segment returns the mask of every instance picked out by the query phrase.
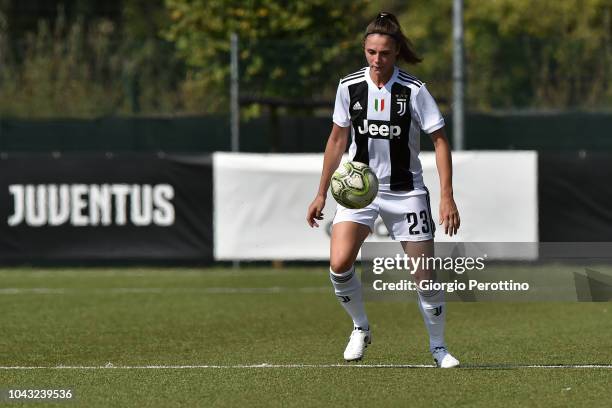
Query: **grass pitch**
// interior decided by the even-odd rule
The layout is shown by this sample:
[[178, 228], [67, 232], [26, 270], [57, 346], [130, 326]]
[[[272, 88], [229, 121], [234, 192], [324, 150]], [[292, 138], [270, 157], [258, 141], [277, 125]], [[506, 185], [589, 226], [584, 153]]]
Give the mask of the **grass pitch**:
[[[313, 406], [330, 405], [353, 406], [612, 406], [612, 368], [533, 368], [537, 365], [612, 365], [612, 306], [608, 303], [451, 303], [448, 308], [447, 339], [451, 351], [459, 358], [465, 368], [453, 370], [413, 367], [432, 364], [424, 325], [415, 303], [373, 302], [366, 304], [373, 331], [373, 342], [360, 365], [344, 363], [341, 356], [352, 325], [333, 295], [325, 268], [163, 269], [139, 268], [119, 269], [0, 269], [0, 389], [72, 389], [76, 397], [69, 406], [105, 407], [112, 406]], [[2, 401], [10, 407], [21, 403]]]

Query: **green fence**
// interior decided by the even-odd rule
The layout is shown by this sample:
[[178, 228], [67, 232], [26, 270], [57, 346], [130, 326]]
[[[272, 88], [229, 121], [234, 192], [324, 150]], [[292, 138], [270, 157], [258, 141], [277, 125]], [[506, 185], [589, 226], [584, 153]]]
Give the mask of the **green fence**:
[[[33, 120], [0, 119], [0, 152], [126, 151], [139, 152], [163, 151], [168, 152], [205, 152], [230, 150], [229, 117], [220, 115], [201, 117], [135, 118], [103, 118], [92, 120], [73, 119]], [[519, 149], [552, 150], [612, 150], [612, 113], [596, 113], [571, 112], [565, 113], [535, 114], [515, 113], [493, 114], [471, 113], [466, 116], [466, 145], [468, 149], [491, 150]], [[275, 120], [264, 117], [241, 123], [241, 152], [322, 152], [331, 127], [331, 119], [327, 117], [281, 117]], [[429, 150], [433, 147], [423, 134], [422, 139], [422, 150]], [[452, 132], [452, 120], [447, 117], [449, 139]]]

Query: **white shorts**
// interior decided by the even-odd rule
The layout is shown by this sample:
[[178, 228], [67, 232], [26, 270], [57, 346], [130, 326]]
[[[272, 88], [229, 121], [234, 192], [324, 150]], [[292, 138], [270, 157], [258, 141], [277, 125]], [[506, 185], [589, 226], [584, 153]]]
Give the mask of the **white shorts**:
[[366, 207], [361, 209], [348, 209], [338, 204], [333, 224], [346, 221], [367, 225], [373, 232], [376, 219], [380, 215], [389, 232], [392, 239], [398, 241], [422, 241], [434, 239], [435, 223], [432, 219], [430, 205], [429, 194], [428, 190], [420, 190], [423, 194], [415, 194], [415, 190], [408, 195], [404, 192], [379, 190], [378, 194], [374, 201]]

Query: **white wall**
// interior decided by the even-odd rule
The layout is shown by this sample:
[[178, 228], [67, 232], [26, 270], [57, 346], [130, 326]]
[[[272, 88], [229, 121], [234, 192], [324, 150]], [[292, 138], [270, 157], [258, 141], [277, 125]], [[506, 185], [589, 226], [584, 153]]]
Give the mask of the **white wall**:
[[[307, 208], [317, 192], [323, 158], [323, 154], [261, 154], [215, 153], [213, 157], [215, 259], [220, 260], [261, 260], [274, 259], [297, 260], [323, 260], [329, 257], [329, 240], [328, 231], [335, 209], [335, 202], [329, 193], [320, 229], [310, 229], [305, 220]], [[461, 218], [461, 228], [457, 237], [449, 238], [438, 228], [436, 241], [493, 242], [534, 242], [538, 241], [537, 166], [537, 153], [529, 151], [479, 152], [453, 152], [454, 191]], [[439, 184], [433, 152], [424, 152], [420, 156], [423, 165], [425, 182], [431, 193], [433, 219], [438, 220]], [[368, 239], [374, 241], [387, 241], [385, 227], [379, 219], [375, 233]]]

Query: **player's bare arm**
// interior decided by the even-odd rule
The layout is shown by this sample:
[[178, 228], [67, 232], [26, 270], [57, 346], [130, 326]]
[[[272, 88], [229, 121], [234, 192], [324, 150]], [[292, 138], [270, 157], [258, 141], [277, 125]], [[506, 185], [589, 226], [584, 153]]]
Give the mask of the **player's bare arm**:
[[440, 203], [439, 216], [440, 224], [444, 226], [445, 233], [451, 236], [456, 235], [460, 225], [460, 216], [453, 196], [452, 177], [452, 164], [451, 149], [443, 127], [430, 135], [434, 144], [436, 159], [436, 163], [439, 175], [440, 183]]
[[323, 215], [322, 210], [324, 207], [331, 177], [336, 168], [338, 168], [348, 140], [349, 127], [341, 127], [334, 123], [325, 149], [323, 166], [319, 189], [315, 198], [308, 208], [306, 220], [310, 227], [317, 227], [320, 225], [314, 220], [323, 220]]

